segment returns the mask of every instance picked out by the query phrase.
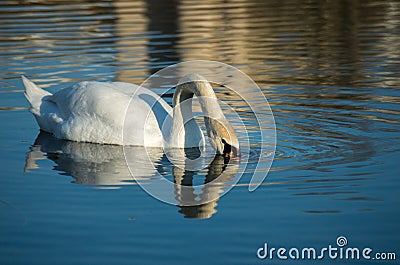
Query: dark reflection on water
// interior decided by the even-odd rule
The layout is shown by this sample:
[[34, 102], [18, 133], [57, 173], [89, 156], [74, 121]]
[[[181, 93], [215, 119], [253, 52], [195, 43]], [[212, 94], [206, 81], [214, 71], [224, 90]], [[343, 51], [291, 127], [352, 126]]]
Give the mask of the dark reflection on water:
[[[0, 123], [0, 150], [3, 164], [0, 181], [0, 233], [0, 264], [55, 264], [62, 258], [71, 264], [81, 264], [84, 258], [88, 263], [131, 264], [139, 260], [144, 264], [157, 264], [172, 260], [182, 264], [257, 264], [254, 250], [266, 241], [282, 246], [312, 246], [330, 242], [340, 235], [346, 235], [352, 246], [370, 246], [389, 251], [399, 244], [399, 195], [398, 166], [400, 146], [400, 73], [400, 3], [396, 1], [318, 1], [209, 0], [125, 1], [9, 1], [0, 2]], [[120, 147], [99, 150], [88, 145], [51, 141], [32, 146], [26, 169], [40, 167], [22, 175], [24, 157], [38, 129], [28, 111], [19, 76], [23, 74], [52, 92], [76, 82], [85, 80], [122, 81], [140, 84], [152, 73], [172, 63], [200, 59], [220, 61], [238, 67], [258, 83], [271, 105], [277, 126], [277, 146], [275, 159], [267, 179], [256, 192], [248, 193], [247, 187], [257, 160], [250, 158], [242, 179], [230, 193], [216, 202], [196, 207], [181, 207], [178, 214], [156, 200], [152, 201], [134, 184], [122, 160]], [[214, 160], [215, 165], [195, 173], [172, 166], [162, 153], [154, 152], [155, 168], [138, 167], [146, 177], [158, 172], [168, 179], [184, 183], [203, 183], [225, 169], [222, 161]], [[259, 143], [253, 115], [247, 104], [222, 88], [216, 88], [217, 96], [238, 111], [250, 133], [252, 150], [257, 150]], [[75, 183], [91, 184], [99, 189], [91, 189], [62, 182], [62, 178], [53, 178], [56, 172], [72, 176]], [[211, 218], [195, 224], [181, 216]], [[120, 221], [129, 214], [134, 216], [135, 222], [127, 224]], [[172, 91], [164, 97], [171, 103]], [[108, 187], [121, 189], [101, 190]], [[255, 97], [251, 104], [258, 104]]]
[[[185, 217], [190, 218], [208, 218], [212, 216], [216, 211], [217, 200], [212, 201], [212, 202], [200, 205], [192, 206], [180, 206], [180, 213], [184, 214]], [[216, 156], [211, 162], [207, 168], [207, 172], [204, 180], [204, 184], [210, 183], [212, 181], [217, 179], [224, 172], [228, 165], [229, 161], [222, 156]], [[175, 183], [182, 185], [189, 186], [193, 186], [193, 179], [196, 172], [182, 169], [178, 167], [174, 166], [173, 172], [174, 178]], [[224, 179], [220, 179], [217, 181], [224, 183], [228, 183], [233, 176], [230, 174], [224, 175]], [[191, 196], [189, 197], [195, 196], [193, 188], [193, 194], [181, 194], [177, 193], [177, 196], [180, 197]]]
[[147, 11], [145, 15], [148, 19], [148, 31], [153, 32], [162, 33], [164, 37], [154, 39], [150, 39], [147, 45], [148, 51], [147, 53], [149, 58], [150, 68], [150, 74], [153, 74], [164, 67], [179, 62], [179, 55], [177, 51], [176, 44], [179, 39], [177, 32], [179, 23], [178, 2], [177, 0], [166, 0], [164, 1], [150, 0], [146, 2], [147, 4]]

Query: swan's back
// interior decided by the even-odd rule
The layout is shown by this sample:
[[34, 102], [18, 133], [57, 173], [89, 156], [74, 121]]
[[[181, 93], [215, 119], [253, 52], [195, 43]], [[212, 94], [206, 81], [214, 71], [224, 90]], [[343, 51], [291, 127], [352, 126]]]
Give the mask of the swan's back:
[[[163, 119], [170, 115], [171, 107], [157, 95], [149, 90], [132, 84], [119, 82], [81, 82], [52, 94], [39, 88], [28, 80], [24, 78], [24, 84], [26, 88], [26, 96], [31, 105], [31, 111], [34, 115], [41, 129], [53, 134], [58, 138], [76, 141], [123, 145], [121, 144], [153, 146], [163, 146], [163, 138], [159, 124], [161, 115]], [[130, 132], [123, 142], [123, 131], [125, 127]], [[125, 125], [125, 114], [129, 105], [130, 113]], [[146, 131], [151, 133], [150, 137], [145, 137]], [[154, 112], [154, 104], [158, 109]]]
[[131, 84], [123, 83], [88, 82], [87, 81], [78, 83], [71, 87], [60, 90], [51, 96], [48, 100], [56, 104], [63, 118], [79, 117], [84, 118], [94, 118], [107, 123], [119, 123], [117, 117], [121, 118], [121, 114], [124, 115], [132, 95], [139, 90], [139, 87]]

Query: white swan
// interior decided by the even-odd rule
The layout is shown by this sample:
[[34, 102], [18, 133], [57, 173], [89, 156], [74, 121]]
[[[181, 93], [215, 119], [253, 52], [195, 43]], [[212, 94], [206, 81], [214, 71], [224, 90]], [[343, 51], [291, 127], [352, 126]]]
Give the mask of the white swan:
[[205, 123], [210, 141], [217, 154], [223, 154], [230, 155], [237, 154], [239, 146], [238, 139], [234, 130], [222, 112], [212, 87], [205, 78], [197, 74], [189, 74], [182, 78], [176, 88], [173, 99], [173, 109], [163, 99], [148, 89], [128, 83], [116, 82], [81, 82], [52, 94], [40, 88], [22, 75], [22, 79], [25, 87], [25, 96], [31, 105], [30, 112], [34, 115], [41, 130], [51, 133], [57, 138], [81, 142], [86, 142], [121, 145], [130, 145], [177, 148], [197, 147], [204, 144], [204, 137], [192, 114], [192, 98], [195, 94], [199, 100], [204, 116]]

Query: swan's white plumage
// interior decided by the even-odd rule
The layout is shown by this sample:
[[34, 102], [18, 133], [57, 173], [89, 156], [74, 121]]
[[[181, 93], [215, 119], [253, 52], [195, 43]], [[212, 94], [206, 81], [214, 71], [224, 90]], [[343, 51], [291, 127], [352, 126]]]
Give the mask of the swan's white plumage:
[[87, 142], [108, 144], [179, 148], [196, 147], [204, 146], [205, 142], [203, 135], [193, 116], [192, 109], [192, 97], [196, 95], [202, 109], [209, 139], [217, 154], [236, 154], [239, 147], [239, 143], [236, 133], [224, 115], [212, 87], [208, 81], [198, 74], [187, 74], [179, 82], [174, 92], [173, 109], [160, 97], [146, 88], [127, 83], [117, 82], [81, 82], [52, 94], [40, 88], [26, 78], [22, 77], [26, 89], [25, 95], [31, 106], [30, 110], [34, 115], [41, 129], [52, 134], [58, 138], [81, 142]]
[[[164, 122], [171, 123], [172, 108], [161, 98], [153, 92], [145, 88], [133, 84], [118, 82], [81, 82], [52, 94], [38, 87], [26, 78], [22, 77], [26, 89], [25, 94], [31, 106], [30, 110], [34, 115], [39, 125], [41, 130], [54, 134], [57, 138], [83, 142], [87, 142], [122, 145], [156, 146], [161, 147], [170, 141], [165, 137], [171, 137], [168, 126], [164, 126]], [[197, 124], [193, 121], [187, 133], [191, 133], [196, 140], [196, 145], [204, 138]], [[186, 147], [183, 138], [176, 147]], [[123, 129], [126, 133], [123, 140]]]

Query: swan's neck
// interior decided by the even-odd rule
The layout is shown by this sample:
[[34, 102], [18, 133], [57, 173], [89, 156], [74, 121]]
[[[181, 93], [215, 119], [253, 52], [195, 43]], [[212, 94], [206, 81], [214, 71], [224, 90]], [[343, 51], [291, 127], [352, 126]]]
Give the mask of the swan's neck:
[[192, 99], [194, 95], [196, 95], [200, 103], [204, 117], [208, 117], [216, 119], [226, 119], [221, 109], [216, 96], [210, 84], [206, 81], [191, 81], [193, 82], [178, 85], [174, 94], [173, 102], [173, 106], [175, 110], [179, 111], [184, 118], [193, 118], [192, 109]]
[[192, 108], [192, 99], [194, 95], [196, 95], [201, 106], [204, 116], [205, 124], [207, 128], [208, 137], [213, 137], [212, 135], [214, 130], [213, 128], [217, 121], [222, 124], [226, 124], [228, 123], [220, 107], [216, 96], [210, 84], [206, 80], [192, 81], [188, 81], [190, 82], [178, 84], [173, 99], [173, 117], [171, 129], [170, 140], [174, 145], [177, 145], [181, 147], [191, 147], [195, 146], [204, 145], [204, 139], [198, 126], [193, 117]]

